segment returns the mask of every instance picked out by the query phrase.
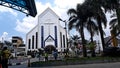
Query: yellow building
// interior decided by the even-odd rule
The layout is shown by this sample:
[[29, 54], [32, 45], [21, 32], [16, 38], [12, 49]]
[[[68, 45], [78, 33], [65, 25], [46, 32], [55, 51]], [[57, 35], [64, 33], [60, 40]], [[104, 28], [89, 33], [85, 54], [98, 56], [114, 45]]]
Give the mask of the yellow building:
[[12, 39], [12, 43], [14, 47], [19, 47], [20, 44], [23, 44], [23, 42], [22, 38], [17, 36], [13, 36]]
[[25, 45], [22, 38], [17, 36], [13, 36], [12, 38], [12, 42], [14, 50], [15, 56], [17, 56], [17, 54], [24, 53], [25, 53]]

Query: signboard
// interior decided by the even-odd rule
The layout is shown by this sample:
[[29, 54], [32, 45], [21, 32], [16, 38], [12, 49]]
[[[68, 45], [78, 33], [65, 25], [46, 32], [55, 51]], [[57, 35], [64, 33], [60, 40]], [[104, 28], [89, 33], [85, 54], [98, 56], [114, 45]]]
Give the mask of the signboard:
[[[28, 15], [30, 15], [34, 17], [36, 16], [37, 12], [35, 4], [35, 1], [33, 0], [0, 0], [0, 5], [6, 6], [7, 7], [12, 8], [16, 10], [20, 11], [27, 14]], [[24, 11], [27, 10], [27, 12]], [[17, 8], [16, 9], [16, 7], [17, 7]], [[24, 10], [23, 11], [23, 9], [24, 9]]]

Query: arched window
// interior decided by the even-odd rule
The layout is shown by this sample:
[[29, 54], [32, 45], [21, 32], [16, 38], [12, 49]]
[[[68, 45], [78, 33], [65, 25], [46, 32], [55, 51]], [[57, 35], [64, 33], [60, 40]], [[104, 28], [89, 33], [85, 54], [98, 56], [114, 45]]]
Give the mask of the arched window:
[[54, 26], [55, 32], [55, 45], [57, 48], [58, 43], [57, 45], [57, 26]]
[[34, 34], [32, 37], [32, 49], [34, 49]]
[[62, 32], [60, 32], [60, 37], [61, 47], [62, 49]]
[[38, 47], [38, 32], [36, 32], [36, 50]]
[[41, 48], [45, 47], [44, 46], [44, 26], [41, 26]]
[[28, 49], [30, 49], [31, 43], [31, 39], [29, 39], [28, 42]]
[[63, 43], [65, 49], [65, 35], [63, 35]]

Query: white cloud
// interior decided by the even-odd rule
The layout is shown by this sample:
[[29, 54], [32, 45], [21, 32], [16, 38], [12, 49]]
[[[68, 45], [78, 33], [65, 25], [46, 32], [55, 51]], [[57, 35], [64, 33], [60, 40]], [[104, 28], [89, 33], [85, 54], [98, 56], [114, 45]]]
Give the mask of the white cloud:
[[9, 12], [16, 17], [17, 15], [17, 11], [16, 13], [13, 9], [7, 8], [9, 7], [0, 6], [0, 12]]
[[49, 7], [52, 8], [50, 3], [43, 4], [40, 2], [36, 2], [36, 6], [38, 14], [37, 12], [37, 16], [42, 13], [45, 9]]
[[15, 30], [19, 32], [26, 33], [32, 29], [37, 23], [36, 23], [34, 18], [32, 17], [26, 17], [22, 20], [24, 21], [17, 20], [16, 24], [17, 26], [16, 25]]
[[85, 1], [83, 0], [74, 0], [76, 1], [72, 0], [63, 0], [65, 1], [61, 0], [55, 0], [54, 2], [55, 6], [53, 8], [56, 13], [63, 19], [66, 19], [66, 21], [68, 17], [67, 13], [68, 9], [72, 8], [76, 8], [76, 5], [79, 3], [83, 3]]
[[85, 1], [83, 0], [74, 0], [76, 1], [72, 0], [63, 0], [65, 1], [61, 0], [55, 0], [55, 2], [54, 2], [56, 6], [60, 8], [67, 9], [72, 7], [75, 8], [77, 3], [83, 3]]
[[7, 32], [3, 32], [2, 36], [0, 37], [0, 41], [7, 40], [8, 33]]
[[43, 4], [41, 3], [43, 2], [38, 2], [37, 0], [36, 5], [36, 6], [38, 14], [37, 15], [35, 18], [29, 17], [22, 18], [24, 19], [22, 21], [18, 20], [17, 20], [16, 24], [18, 25], [15, 27], [15, 31], [16, 29], [17, 31], [25, 33], [32, 29], [36, 24], [36, 22], [35, 24], [33, 20], [37, 20], [37, 16], [43, 12], [45, 9], [49, 7], [55, 11], [56, 14], [57, 12], [58, 16], [59, 16], [63, 19], [65, 19], [63, 20], [67, 19], [67, 15], [66, 12], [69, 8], [73, 8], [77, 6], [75, 5], [80, 2], [80, 3], [84, 1], [85, 0], [75, 0], [77, 1], [70, 0], [72, 1], [68, 0], [63, 0], [65, 1], [59, 0], [55, 0], [54, 5], [53, 7], [52, 4], [48, 2], [49, 3]]

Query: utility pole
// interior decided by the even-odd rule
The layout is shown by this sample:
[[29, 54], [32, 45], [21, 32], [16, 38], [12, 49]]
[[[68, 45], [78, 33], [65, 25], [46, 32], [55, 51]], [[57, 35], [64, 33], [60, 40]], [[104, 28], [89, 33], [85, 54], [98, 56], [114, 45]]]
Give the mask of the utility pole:
[[67, 32], [67, 24], [66, 20], [62, 20], [60, 17], [59, 20], [65, 23], [65, 28], [64, 26], [66, 37], [66, 43], [68, 49], [68, 43]]

